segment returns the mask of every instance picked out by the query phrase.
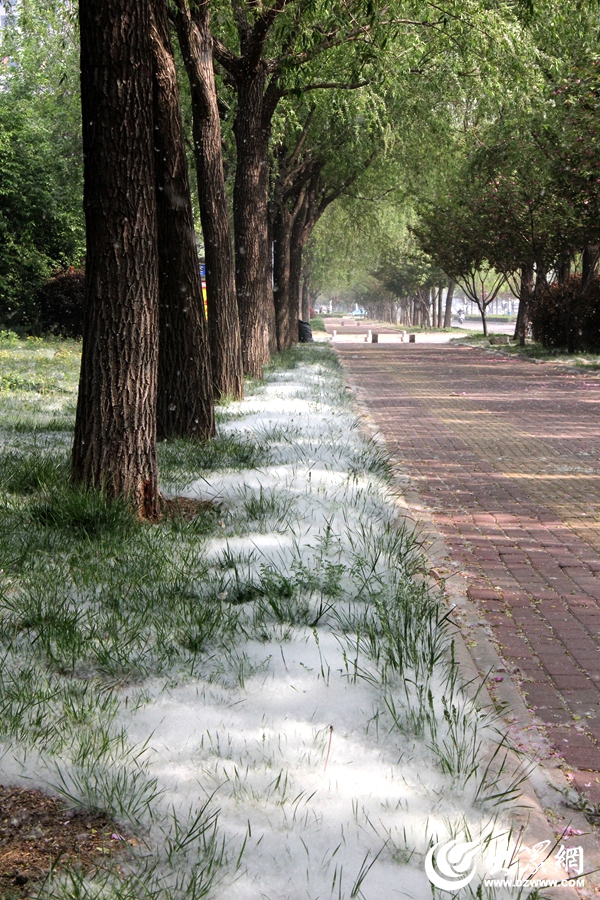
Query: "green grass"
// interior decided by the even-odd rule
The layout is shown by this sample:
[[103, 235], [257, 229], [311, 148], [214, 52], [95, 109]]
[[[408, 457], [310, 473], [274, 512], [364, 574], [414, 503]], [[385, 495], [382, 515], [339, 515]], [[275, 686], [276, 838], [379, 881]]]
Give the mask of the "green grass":
[[400, 332], [405, 331], [408, 333], [420, 333], [424, 332], [428, 333], [435, 332], [452, 333], [461, 334], [465, 333], [465, 329], [453, 326], [447, 328], [443, 327], [439, 328], [434, 328], [430, 326], [416, 325], [411, 326], [402, 324], [399, 325], [386, 323], [373, 323], [376, 324], [381, 324]]
[[504, 348], [509, 350], [513, 354], [528, 358], [552, 361], [573, 367], [589, 370], [596, 370], [600, 369], [600, 355], [589, 353], [569, 353], [564, 350], [552, 349], [544, 348], [541, 344], [533, 342], [527, 342], [524, 347], [518, 344], [512, 344]]
[[38, 433], [71, 431], [74, 425], [75, 404], [79, 377], [80, 347], [79, 342], [71, 341], [31, 339], [22, 340], [10, 332], [10, 338], [0, 336], [0, 432], [33, 436]]
[[19, 494], [26, 495], [50, 488], [56, 488], [68, 481], [69, 476], [68, 459], [66, 454], [49, 452], [34, 448], [27, 452], [20, 452], [14, 449], [4, 451], [0, 451], [0, 493]]
[[295, 369], [298, 365], [312, 365], [316, 364], [333, 371], [341, 371], [341, 364], [337, 356], [330, 346], [326, 344], [307, 344], [303, 345], [297, 345], [280, 353], [274, 354], [270, 363], [264, 370], [267, 376], [274, 371]]
[[[544, 348], [540, 342], [527, 341], [523, 347], [517, 342], [512, 341], [508, 344], [492, 345], [493, 349], [499, 352], [534, 360], [548, 361], [571, 367], [592, 371], [600, 370], [600, 354], [584, 353], [569, 353], [565, 350]], [[479, 344], [488, 340], [481, 334], [464, 337], [463, 342]]]
[[203, 474], [217, 470], [234, 471], [257, 468], [268, 464], [271, 457], [269, 447], [259, 444], [254, 438], [228, 434], [218, 434], [211, 442], [200, 443], [182, 439], [161, 442], [158, 447], [159, 468], [161, 475], [161, 481], [165, 484], [183, 486], [191, 481], [201, 478]]

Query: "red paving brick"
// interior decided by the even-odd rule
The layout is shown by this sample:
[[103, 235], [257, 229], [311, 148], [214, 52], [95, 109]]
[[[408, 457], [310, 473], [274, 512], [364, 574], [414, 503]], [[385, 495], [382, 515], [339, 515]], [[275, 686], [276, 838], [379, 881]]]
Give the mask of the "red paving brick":
[[595, 798], [600, 786], [600, 381], [597, 375], [499, 356], [480, 349], [419, 343], [415, 344], [336, 345], [347, 372], [402, 470], [406, 471], [448, 548], [456, 569], [469, 581], [468, 593], [490, 625], [494, 637], [528, 703], [546, 725], [550, 740], [574, 772], [574, 783]]

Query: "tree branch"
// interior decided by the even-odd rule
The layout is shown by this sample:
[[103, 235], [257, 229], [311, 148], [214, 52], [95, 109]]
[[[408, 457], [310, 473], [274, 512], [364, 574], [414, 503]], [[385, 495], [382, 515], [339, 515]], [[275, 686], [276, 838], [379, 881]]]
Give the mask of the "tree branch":
[[355, 90], [369, 85], [372, 81], [366, 80], [361, 82], [351, 83], [326, 82], [307, 85], [297, 89], [293, 88], [286, 89], [282, 92], [282, 96], [286, 96], [298, 93], [304, 93], [309, 91], [325, 89]]
[[271, 6], [266, 9], [257, 19], [252, 30], [248, 44], [248, 50], [244, 55], [250, 68], [255, 68], [258, 64], [261, 58], [268, 33], [276, 19], [292, 0], [274, 0]]
[[311, 107], [303, 127], [301, 135], [294, 149], [286, 161], [286, 165], [288, 169], [292, 166], [294, 166], [303, 148], [305, 142], [307, 138], [309, 129], [315, 114], [316, 108], [315, 103]]
[[338, 46], [356, 41], [370, 33], [370, 26], [365, 26], [354, 30], [343, 36], [339, 36], [339, 31], [337, 30], [324, 37], [325, 38], [309, 50], [300, 53], [287, 55], [276, 60], [271, 64], [281, 66], [285, 63], [285, 67], [289, 67], [302, 64], [325, 52]]
[[234, 54], [219, 40], [213, 36], [213, 53], [214, 57], [223, 68], [234, 78], [238, 77], [241, 67], [241, 61], [239, 57]]
[[[337, 188], [333, 190], [328, 194], [323, 194], [318, 210], [318, 219], [324, 213], [325, 209], [341, 195], [349, 186], [355, 182], [362, 173], [362, 170], [353, 174], [347, 179]], [[374, 150], [367, 159], [364, 164], [364, 170], [368, 169], [376, 157], [378, 151]]]

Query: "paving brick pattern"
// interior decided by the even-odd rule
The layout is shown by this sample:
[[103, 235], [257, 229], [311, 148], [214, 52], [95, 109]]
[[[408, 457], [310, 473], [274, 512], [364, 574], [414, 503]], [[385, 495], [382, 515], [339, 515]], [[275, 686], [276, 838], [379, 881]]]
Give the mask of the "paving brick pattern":
[[499, 649], [516, 678], [529, 705], [546, 725], [551, 742], [574, 772], [574, 782], [596, 803], [600, 799], [600, 378], [595, 374], [507, 358], [484, 350], [445, 345], [370, 345], [338, 346], [342, 361], [389, 446], [411, 478], [458, 567], [467, 577], [470, 595], [490, 625]]

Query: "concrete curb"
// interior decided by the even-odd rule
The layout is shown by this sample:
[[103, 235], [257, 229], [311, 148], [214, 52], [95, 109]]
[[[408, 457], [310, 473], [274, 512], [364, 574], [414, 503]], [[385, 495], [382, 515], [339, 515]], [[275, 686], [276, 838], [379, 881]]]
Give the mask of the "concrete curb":
[[[564, 761], [553, 753], [543, 731], [543, 726], [529, 710], [491, 638], [491, 630], [468, 596], [466, 579], [447, 568], [450, 554], [430, 515], [406, 473], [402, 471], [401, 462], [390, 455], [393, 468], [393, 485], [399, 491], [398, 504], [403, 511], [402, 515], [422, 530], [424, 541], [423, 550], [430, 564], [428, 579], [442, 590], [447, 602], [453, 609], [451, 618], [455, 626], [455, 655], [467, 691], [472, 695], [477, 694], [480, 702], [498, 710], [512, 746], [519, 749], [514, 755], [515, 761], [523, 754], [531, 764], [531, 770], [523, 785], [519, 807], [510, 817], [515, 830], [527, 830], [528, 846], [543, 840], [583, 847], [587, 887], [578, 889], [564, 886], [544, 890], [543, 896], [549, 900], [574, 900], [596, 896], [600, 891], [600, 845], [595, 831], [582, 814], [569, 805], [577, 796], [567, 779], [562, 768]], [[345, 379], [354, 398], [366, 434], [387, 449], [387, 445], [371, 416], [360, 386], [352, 381], [344, 367]], [[572, 829], [571, 837], [562, 837], [567, 829]]]

